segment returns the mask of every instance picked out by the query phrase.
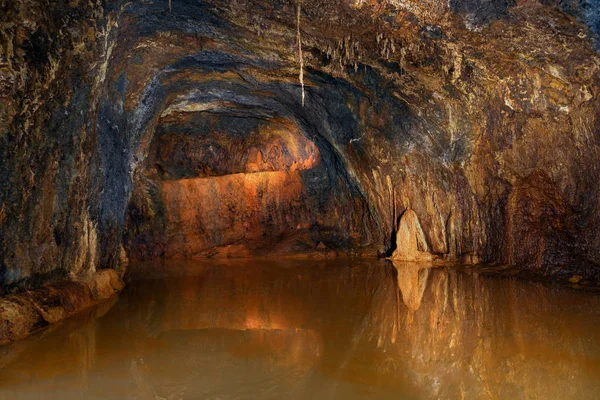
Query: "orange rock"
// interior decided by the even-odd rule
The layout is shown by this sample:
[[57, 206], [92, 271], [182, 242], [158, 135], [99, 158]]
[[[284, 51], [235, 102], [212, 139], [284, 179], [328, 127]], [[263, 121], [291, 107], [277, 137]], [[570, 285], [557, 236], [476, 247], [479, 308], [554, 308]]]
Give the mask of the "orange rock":
[[[164, 196], [168, 219], [166, 228], [167, 246], [165, 257], [185, 258], [197, 256], [206, 250], [214, 247], [229, 246], [243, 243], [252, 246], [267, 237], [295, 230], [299, 219], [309, 218], [303, 215], [302, 195], [304, 187], [299, 172], [285, 172], [279, 171], [229, 175], [220, 177], [189, 179], [161, 182], [160, 189]], [[234, 257], [238, 248], [240, 256], [248, 253], [245, 246], [229, 247], [226, 253]]]
[[429, 251], [426, 239], [416, 214], [413, 210], [407, 209], [402, 216], [400, 222], [396, 238], [396, 249], [392, 255], [392, 260], [405, 261], [430, 261], [435, 258]]

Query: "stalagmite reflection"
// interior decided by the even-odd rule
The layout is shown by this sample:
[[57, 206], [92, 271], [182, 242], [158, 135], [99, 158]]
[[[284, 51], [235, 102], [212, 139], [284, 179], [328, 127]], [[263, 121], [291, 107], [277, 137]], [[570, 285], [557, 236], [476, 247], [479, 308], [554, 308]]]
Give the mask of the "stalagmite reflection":
[[397, 261], [393, 261], [393, 265], [397, 269], [398, 277], [398, 286], [401, 292], [403, 302], [410, 310], [415, 311], [420, 307], [427, 283], [431, 266], [420, 263]]
[[175, 398], [441, 398], [498, 398], [593, 399], [600, 390], [600, 299], [594, 294], [578, 292], [571, 289], [461, 272], [451, 268], [431, 268], [422, 264], [338, 260], [314, 262], [304, 261], [241, 261], [194, 264], [159, 263], [133, 266], [132, 283], [107, 313], [94, 312], [9, 347], [1, 348], [0, 399], [41, 398]]
[[405, 307], [399, 307], [399, 337], [405, 338], [394, 347], [397, 357], [404, 360], [415, 386], [429, 389], [429, 396], [439, 398], [540, 398], [554, 399], [575, 398], [594, 398], [594, 391], [600, 389], [599, 316], [597, 310], [599, 299], [593, 296], [586, 296], [571, 290], [502, 278], [482, 277], [476, 274], [464, 274], [450, 268], [424, 269], [430, 273], [424, 274], [422, 269], [394, 264], [398, 270], [399, 287], [410, 295]]

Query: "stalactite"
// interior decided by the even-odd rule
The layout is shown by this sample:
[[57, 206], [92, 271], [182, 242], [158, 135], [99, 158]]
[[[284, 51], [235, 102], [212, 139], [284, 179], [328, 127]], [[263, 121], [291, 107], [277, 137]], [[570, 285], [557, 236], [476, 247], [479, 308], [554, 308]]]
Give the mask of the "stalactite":
[[172, 12], [172, 0], [169, 0], [168, 5], [169, 3], [169, 12]]
[[302, 105], [304, 108], [305, 102], [304, 76], [303, 70], [304, 66], [302, 50], [302, 46], [300, 29], [301, 7], [301, 0], [298, 0], [297, 15], [297, 32], [298, 52], [299, 62], [300, 66], [299, 79], [301, 87], [302, 97]]

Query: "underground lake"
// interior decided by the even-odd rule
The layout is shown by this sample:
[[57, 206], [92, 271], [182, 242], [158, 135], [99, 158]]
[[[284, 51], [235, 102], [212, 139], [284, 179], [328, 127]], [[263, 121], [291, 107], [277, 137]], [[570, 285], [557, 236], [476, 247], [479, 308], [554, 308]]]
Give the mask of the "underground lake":
[[496, 398], [595, 399], [600, 391], [600, 295], [559, 285], [420, 264], [350, 259], [329, 260], [255, 260], [140, 263], [132, 266], [129, 284], [120, 295], [35, 335], [0, 349], [0, 399], [349, 399]]

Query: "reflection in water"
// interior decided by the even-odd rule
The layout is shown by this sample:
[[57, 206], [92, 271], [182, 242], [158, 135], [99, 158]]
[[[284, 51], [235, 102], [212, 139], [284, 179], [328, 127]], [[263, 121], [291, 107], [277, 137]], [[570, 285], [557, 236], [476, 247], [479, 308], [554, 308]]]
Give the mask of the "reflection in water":
[[415, 311], [420, 307], [428, 280], [430, 268], [425, 266], [421, 263], [406, 262], [398, 261], [392, 261], [397, 270], [398, 276], [398, 286], [400, 289], [402, 297], [404, 303], [410, 310]]
[[373, 398], [406, 399], [432, 398], [499, 399], [595, 399], [600, 391], [600, 296], [555, 286], [462, 273], [450, 268], [425, 268], [421, 265], [360, 260], [310, 261], [258, 261], [207, 263], [139, 264], [134, 270], [131, 283], [118, 299], [13, 345], [0, 347], [0, 399], [332, 399]]

